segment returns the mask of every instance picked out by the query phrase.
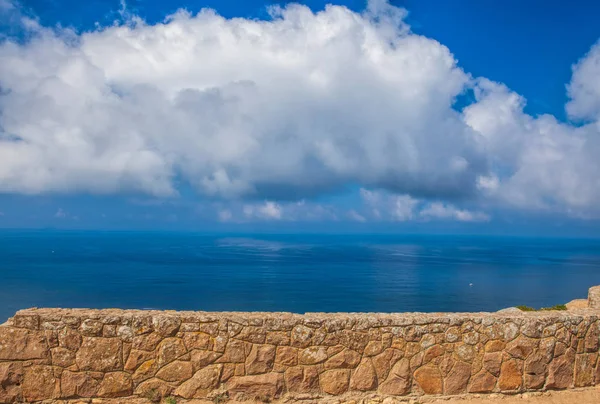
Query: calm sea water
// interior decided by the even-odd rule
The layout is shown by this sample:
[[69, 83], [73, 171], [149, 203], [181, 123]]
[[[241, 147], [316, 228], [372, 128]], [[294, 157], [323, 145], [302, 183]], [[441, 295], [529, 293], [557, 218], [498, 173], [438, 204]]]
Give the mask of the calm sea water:
[[16, 310], [29, 307], [68, 307], [259, 311], [325, 312], [348, 311], [363, 312], [430, 311], [493, 311], [522, 303], [539, 308], [586, 296], [589, 287], [600, 283], [600, 240], [471, 237], [286, 235], [274, 236], [224, 236], [176, 233], [21, 231], [0, 231], [0, 322], [10, 317]]

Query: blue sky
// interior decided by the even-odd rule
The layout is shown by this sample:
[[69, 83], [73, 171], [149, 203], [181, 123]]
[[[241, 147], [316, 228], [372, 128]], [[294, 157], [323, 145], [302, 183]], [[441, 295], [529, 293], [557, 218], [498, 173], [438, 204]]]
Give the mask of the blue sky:
[[600, 30], [597, 26], [600, 4], [592, 1], [431, 1], [342, 1], [329, 8], [323, 1], [302, 2], [303, 7], [260, 1], [146, 1], [0, 0], [0, 90], [0, 227], [273, 231], [488, 233], [598, 235], [600, 127]]

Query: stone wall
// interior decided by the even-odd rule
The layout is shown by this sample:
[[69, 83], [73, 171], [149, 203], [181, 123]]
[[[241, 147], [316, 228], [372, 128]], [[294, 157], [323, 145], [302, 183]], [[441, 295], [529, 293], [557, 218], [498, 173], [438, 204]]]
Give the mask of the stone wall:
[[[223, 313], [98, 310], [37, 309], [21, 311], [0, 328], [0, 403], [64, 398], [141, 396], [156, 400], [166, 396], [193, 398], [212, 397], [269, 400], [286, 395], [336, 396], [354, 392], [372, 392], [391, 396], [534, 391], [600, 385], [599, 342], [600, 310], [586, 308], [565, 312], [522, 312], [429, 314], [345, 314]], [[600, 297], [592, 290], [589, 299]]]

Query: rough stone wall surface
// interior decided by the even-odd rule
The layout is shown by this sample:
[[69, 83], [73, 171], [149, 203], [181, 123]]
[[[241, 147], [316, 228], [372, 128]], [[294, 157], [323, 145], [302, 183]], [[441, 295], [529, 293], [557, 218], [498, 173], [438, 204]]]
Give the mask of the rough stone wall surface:
[[104, 310], [32, 309], [19, 312], [0, 328], [0, 403], [33, 402], [47, 399], [137, 396], [151, 398], [170, 396], [192, 398], [227, 396], [232, 398], [268, 400], [285, 395], [319, 394], [336, 396], [351, 392], [373, 392], [391, 396], [534, 391], [600, 385], [599, 341], [600, 333], [600, 310], [582, 309], [566, 312], [500, 313], [370, 314], [213, 313]]

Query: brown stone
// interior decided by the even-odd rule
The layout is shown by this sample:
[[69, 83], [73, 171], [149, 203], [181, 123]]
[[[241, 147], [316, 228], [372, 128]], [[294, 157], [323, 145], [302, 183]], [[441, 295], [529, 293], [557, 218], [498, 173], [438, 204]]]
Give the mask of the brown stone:
[[193, 366], [195, 371], [196, 371], [208, 365], [213, 363], [223, 355], [223, 354], [217, 352], [197, 350], [193, 350], [191, 353], [191, 358], [190, 360]]
[[21, 385], [23, 381], [24, 373], [22, 363], [18, 362], [13, 362], [11, 363], [7, 362], [5, 363], [0, 363], [0, 402], [5, 403], [10, 403], [18, 401], [22, 401], [22, 396]]
[[62, 347], [72, 351], [77, 351], [80, 347], [82, 343], [82, 336], [76, 331], [70, 328], [65, 328], [58, 333], [59, 345]]
[[235, 369], [237, 365], [235, 364], [224, 364], [223, 367], [221, 374], [220, 382], [223, 383], [227, 382], [229, 379], [235, 375]]
[[379, 391], [384, 394], [391, 395], [406, 395], [410, 390], [412, 381], [409, 363], [409, 359], [403, 358], [397, 362], [392, 368], [387, 378], [379, 387]]
[[161, 367], [177, 359], [183, 355], [187, 352], [183, 340], [179, 338], [167, 338], [159, 343], [157, 350], [157, 363], [159, 367]]
[[34, 401], [52, 399], [60, 397], [60, 379], [55, 376], [53, 367], [44, 365], [34, 365], [24, 369], [24, 374], [22, 386], [22, 390], [23, 398], [27, 401]]
[[532, 355], [525, 361], [524, 368], [524, 385], [526, 389], [538, 389], [542, 388], [545, 382], [546, 378], [547, 367], [546, 360], [545, 356], [541, 353], [537, 352]]
[[0, 326], [0, 360], [30, 360], [47, 358], [49, 353], [46, 344], [45, 334], [41, 331], [33, 331], [26, 329], [20, 329], [4, 326]]
[[493, 353], [488, 353], [484, 354], [483, 359], [482, 367], [495, 376], [498, 377], [500, 373], [502, 361], [502, 352], [495, 352]]
[[156, 332], [164, 337], [170, 337], [175, 335], [179, 329], [181, 323], [181, 319], [177, 317], [168, 315], [157, 315], [152, 318], [152, 324]]
[[52, 364], [56, 366], [67, 368], [75, 363], [75, 352], [61, 347], [53, 348], [52, 347], [51, 352]]
[[303, 325], [298, 325], [292, 329], [291, 336], [291, 345], [295, 347], [304, 348], [308, 347], [310, 345], [311, 339], [313, 335], [313, 330], [310, 328]]
[[298, 361], [297, 356], [298, 358], [298, 349], [296, 348], [285, 346], [279, 346], [276, 350], [276, 355], [275, 362], [287, 366], [293, 366], [297, 365]]
[[205, 397], [219, 385], [220, 377], [224, 365], [218, 364], [216, 365], [211, 365], [197, 371], [194, 375], [175, 390], [174, 394], [187, 399], [196, 398], [201, 398]]
[[469, 393], [489, 393], [493, 391], [496, 384], [497, 378], [485, 370], [481, 370], [481, 371], [472, 377], [468, 390]]
[[108, 398], [123, 397], [130, 396], [133, 391], [133, 384], [131, 376], [127, 373], [123, 372], [113, 372], [105, 374], [98, 391], [98, 396]]
[[485, 352], [488, 353], [500, 352], [501, 351], [506, 347], [506, 342], [499, 340], [490, 340], [492, 341], [488, 341], [485, 345]]
[[285, 372], [285, 380], [288, 391], [294, 393], [311, 393], [318, 392], [319, 388], [319, 373], [317, 367], [308, 367], [296, 366], [288, 368]]
[[594, 383], [594, 368], [597, 360], [598, 354], [582, 354], [576, 356], [575, 363], [574, 375], [575, 381], [575, 387], [583, 387], [592, 386]]
[[245, 366], [247, 375], [252, 375], [266, 373], [270, 372], [272, 370], [275, 359], [276, 347], [271, 345], [253, 345], [251, 349], [250, 353], [246, 359]]
[[423, 363], [427, 364], [436, 358], [442, 356], [445, 352], [444, 348], [440, 345], [434, 345], [426, 350], [423, 359]]
[[199, 332], [187, 332], [189, 333], [184, 333], [183, 338], [184, 343], [188, 351], [195, 349], [199, 349], [204, 350], [209, 349], [210, 345], [211, 339], [210, 335], [205, 333]]
[[389, 348], [382, 353], [372, 358], [373, 363], [377, 376], [378, 380], [384, 381], [388, 376], [392, 366], [394, 364], [402, 357], [403, 353], [397, 349]]
[[501, 368], [500, 375], [498, 383], [498, 387], [503, 391], [518, 391], [521, 387], [523, 382], [522, 371], [522, 364], [516, 360], [512, 359], [502, 362]]
[[593, 323], [590, 327], [585, 338], [585, 352], [597, 352], [599, 348], [600, 331], [598, 327], [598, 323]]
[[350, 371], [345, 369], [335, 369], [331, 370], [324, 371], [320, 376], [320, 385], [322, 391], [328, 394], [335, 395], [339, 395], [344, 393], [348, 391], [349, 383]]
[[280, 397], [284, 390], [284, 384], [283, 375], [278, 373], [266, 373], [266, 374], [247, 376], [233, 376], [227, 384], [227, 390], [231, 398], [239, 395], [253, 399], [257, 399], [265, 401], [274, 399]]
[[87, 398], [96, 396], [100, 387], [100, 383], [103, 378], [103, 374], [98, 372], [72, 372], [67, 370], [62, 372], [61, 379], [61, 397], [65, 398], [76, 397], [85, 397]]
[[101, 336], [104, 323], [94, 319], [85, 319], [81, 324], [79, 329], [82, 335], [92, 337], [97, 336]]
[[310, 347], [303, 350], [299, 352], [298, 359], [300, 364], [308, 365], [312, 365], [324, 362], [328, 358], [327, 351], [326, 347], [319, 346], [321, 347], [314, 346], [316, 347]]
[[266, 336], [266, 343], [269, 344], [281, 346], [285, 346], [289, 345], [291, 340], [290, 337], [287, 332], [278, 331], [274, 331], [272, 332], [268, 332]]
[[444, 393], [447, 394], [453, 395], [466, 393], [468, 384], [471, 376], [471, 366], [463, 362], [456, 362], [444, 380]]
[[160, 334], [156, 333], [149, 333], [151, 334], [139, 335], [134, 337], [132, 341], [132, 349], [142, 350], [147, 351], [154, 351], [163, 338]]
[[178, 361], [174, 361], [162, 368], [157, 372], [156, 377], [164, 381], [178, 383], [182, 382], [191, 378], [193, 374], [193, 367], [190, 362]]
[[520, 336], [512, 341], [508, 343], [505, 349], [509, 354], [515, 358], [522, 359], [526, 359], [533, 351], [537, 346], [537, 340], [528, 337]]
[[120, 339], [114, 338], [84, 337], [81, 347], [77, 352], [76, 357], [76, 364], [80, 370], [89, 370], [103, 372], [122, 370], [122, 343]]
[[246, 357], [245, 348], [247, 344], [243, 341], [232, 339], [228, 341], [225, 347], [223, 355], [219, 358], [217, 362], [222, 363], [240, 363], [245, 362]]
[[376, 374], [375, 369], [370, 358], [364, 358], [356, 369], [353, 373], [350, 380], [350, 387], [352, 390], [369, 391], [373, 390], [377, 388], [377, 378]]
[[546, 386], [549, 389], [562, 389], [572, 387], [574, 380], [574, 355], [570, 355], [568, 353], [552, 361], [549, 366], [548, 371], [548, 380]]
[[138, 396], [147, 398], [154, 402], [159, 402], [162, 397], [170, 396], [174, 389], [170, 384], [159, 379], [154, 379], [154, 378], [145, 381], [137, 386], [134, 391], [134, 394]]
[[359, 353], [353, 350], [349, 349], [344, 349], [344, 350], [336, 354], [327, 360], [324, 365], [325, 369], [339, 369], [354, 368], [360, 363], [361, 357]]
[[436, 366], [427, 365], [417, 369], [414, 373], [414, 378], [417, 383], [421, 388], [425, 394], [441, 394], [443, 391], [443, 383], [442, 376], [439, 370]]
[[130, 353], [124, 366], [125, 371], [134, 371], [143, 363], [151, 359], [155, 356], [153, 352], [138, 350], [133, 349]]
[[364, 355], [367, 356], [374, 356], [379, 354], [383, 351], [385, 347], [381, 341], [369, 341], [367, 345], [364, 350]]

